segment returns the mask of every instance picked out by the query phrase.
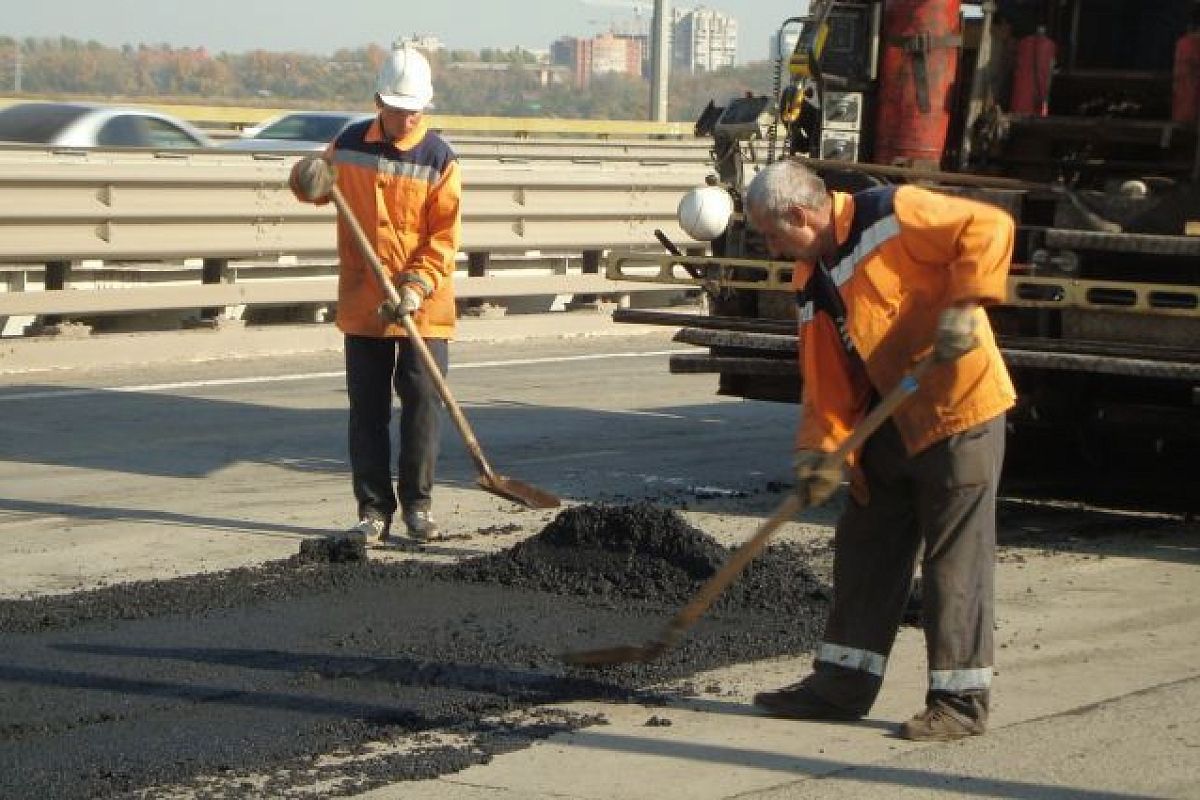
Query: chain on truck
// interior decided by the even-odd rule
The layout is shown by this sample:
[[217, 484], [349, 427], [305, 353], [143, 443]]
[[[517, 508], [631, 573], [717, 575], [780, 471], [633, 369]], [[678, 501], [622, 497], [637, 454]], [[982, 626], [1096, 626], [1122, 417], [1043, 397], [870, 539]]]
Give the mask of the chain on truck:
[[681, 205], [681, 228], [692, 232], [697, 203], [716, 190], [729, 196], [718, 231], [704, 255], [672, 255], [614, 252], [607, 259], [609, 278], [697, 285], [705, 290], [706, 314], [690, 315], [623, 308], [617, 320], [682, 326], [675, 340], [707, 349], [671, 358], [672, 373], [719, 373], [719, 393], [747, 398], [799, 402], [792, 264], [768, 261], [764, 245], [742, 215], [741, 194], [757, 162], [803, 156], [834, 190], [852, 191], [880, 184], [916, 183], [1000, 205], [1017, 220], [1017, 235], [1007, 303], [989, 312], [1022, 399], [1012, 418], [1015, 429], [1066, 432], [1076, 443], [1120, 436], [1151, 452], [1194, 448], [1200, 436], [1200, 152], [1196, 135], [1200, 108], [1200, 4], [1191, 0], [1013, 0], [975, 5], [949, 0], [888, 0], [884, 2], [814, 2], [807, 16], [786, 20], [777, 39], [796, 43], [790, 58], [779, 62], [771, 95], [735, 97], [722, 107], [711, 102], [696, 123], [696, 135], [712, 137], [714, 174]]

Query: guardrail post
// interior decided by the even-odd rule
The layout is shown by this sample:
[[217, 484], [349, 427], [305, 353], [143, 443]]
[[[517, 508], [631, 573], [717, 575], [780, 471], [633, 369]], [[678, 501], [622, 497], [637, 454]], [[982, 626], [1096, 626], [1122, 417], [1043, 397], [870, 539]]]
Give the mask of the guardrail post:
[[582, 265], [581, 270], [583, 274], [598, 274], [602, 258], [602, 251], [598, 250], [585, 250], [582, 254]]
[[[65, 289], [69, 280], [71, 263], [67, 261], [54, 261], [45, 263], [44, 290], [49, 291], [59, 291]], [[46, 315], [41, 322], [46, 327], [60, 325], [63, 320], [60, 315]]]
[[[39, 321], [30, 327], [30, 332], [36, 335], [45, 335], [56, 336], [61, 335], [84, 336], [90, 334], [91, 330], [90, 326], [71, 322], [56, 314], [47, 314]], [[61, 291], [66, 289], [69, 283], [72, 264], [68, 261], [51, 261], [45, 263], [43, 286], [46, 291]]]
[[[37, 336], [88, 336], [92, 326], [74, 323], [58, 314], [47, 314], [30, 327], [30, 332]], [[46, 277], [42, 278], [42, 287], [48, 291], [63, 291], [71, 281], [71, 261], [46, 261]]]
[[486, 252], [472, 252], [468, 254], [468, 277], [485, 277], [490, 260], [490, 253]]
[[[203, 284], [233, 283], [233, 274], [229, 267], [229, 260], [222, 258], [203, 258], [201, 278]], [[235, 307], [205, 307], [200, 309], [198, 324], [205, 327], [215, 327], [225, 322], [233, 321], [239, 316]]]
[[[581, 310], [604, 311], [608, 310], [612, 303], [604, 299], [602, 295], [592, 294], [582, 294], [575, 296], [567, 306], [567, 310]], [[582, 252], [581, 274], [599, 274], [603, 255], [603, 250], [586, 250]], [[628, 306], [629, 302], [627, 293], [618, 296], [616, 304], [622, 307]]]
[[[469, 298], [465, 302], [462, 312], [463, 316], [478, 317], [501, 317], [506, 313], [506, 308], [481, 298]], [[481, 278], [486, 277], [490, 263], [490, 252], [471, 252], [467, 254], [468, 260], [467, 272], [468, 278]]]
[[[36, 322], [36, 316], [0, 316], [0, 336], [6, 337], [21, 336], [25, 334], [28, 328]], [[5, 273], [5, 281], [7, 292], [23, 292], [27, 290], [28, 282], [28, 273], [23, 271]]]

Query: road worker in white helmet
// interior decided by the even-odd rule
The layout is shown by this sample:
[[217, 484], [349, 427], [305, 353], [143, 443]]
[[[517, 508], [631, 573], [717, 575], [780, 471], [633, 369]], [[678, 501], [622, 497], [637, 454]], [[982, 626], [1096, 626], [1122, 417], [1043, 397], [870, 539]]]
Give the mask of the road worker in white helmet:
[[[448, 343], [455, 331], [456, 314], [453, 281], [455, 260], [461, 237], [461, 180], [458, 159], [446, 141], [429, 130], [424, 113], [434, 97], [429, 60], [411, 44], [398, 42], [378, 72], [374, 100], [379, 114], [373, 119], [348, 126], [328, 147], [321, 159], [333, 166], [333, 178], [396, 286], [401, 301], [398, 307], [388, 302], [344, 221], [338, 222], [339, 279], [337, 325], [345, 336], [345, 359], [349, 406], [349, 453], [358, 521], [346, 534], [369, 545], [387, 541], [395, 513], [400, 510], [409, 537], [424, 541], [440, 535], [431, 512], [442, 408], [436, 388], [405, 335], [401, 317], [409, 314], [444, 375], [448, 367]], [[301, 161], [292, 174], [291, 188], [302, 201], [327, 203], [329, 194], [311, 191], [316, 183], [301, 173], [314, 165]], [[398, 480], [392, 485], [390, 429], [393, 385], [400, 402]]]

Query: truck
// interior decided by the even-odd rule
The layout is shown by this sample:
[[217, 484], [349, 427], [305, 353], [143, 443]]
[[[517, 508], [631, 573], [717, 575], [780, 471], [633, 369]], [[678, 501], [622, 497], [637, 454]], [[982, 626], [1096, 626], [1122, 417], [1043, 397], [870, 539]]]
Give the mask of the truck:
[[999, 205], [1017, 222], [1007, 302], [988, 311], [1020, 398], [1011, 415], [1009, 473], [1062, 460], [1054, 474], [1064, 486], [1085, 483], [1100, 492], [1133, 483], [1118, 476], [1134, 462], [1144, 482], [1141, 497], [1195, 507], [1191, 460], [1200, 439], [1200, 139], [1200, 4], [1191, 0], [1011, 0], [971, 4], [950, 0], [813, 1], [807, 14], [784, 21], [777, 38], [796, 40], [789, 57], [779, 59], [771, 90], [710, 103], [696, 122], [696, 134], [712, 138], [713, 170], [701, 192], [728, 194], [730, 211], [721, 231], [702, 249], [690, 243], [687, 255], [661, 236], [671, 253], [609, 253], [606, 270], [611, 279], [688, 284], [704, 290], [703, 314], [621, 309], [617, 320], [678, 326], [676, 340], [702, 349], [670, 358], [672, 373], [716, 373], [720, 395], [798, 403], [801, 380], [796, 362], [796, 311], [790, 264], [768, 260], [763, 243], [742, 214], [742, 192], [755, 165], [781, 158], [802, 158], [834, 189], [849, 191], [885, 184], [913, 183]]

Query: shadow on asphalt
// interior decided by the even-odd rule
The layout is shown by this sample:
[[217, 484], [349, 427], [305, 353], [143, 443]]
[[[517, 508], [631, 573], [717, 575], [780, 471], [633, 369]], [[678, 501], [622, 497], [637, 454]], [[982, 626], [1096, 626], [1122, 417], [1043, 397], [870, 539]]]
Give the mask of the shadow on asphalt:
[[625, 694], [626, 690], [609, 683], [589, 678], [480, 664], [432, 662], [427, 659], [398, 657], [344, 656], [246, 648], [171, 648], [68, 643], [52, 646], [59, 651], [123, 659], [169, 660], [291, 674], [311, 674], [325, 680], [349, 679], [480, 692], [503, 692], [529, 702], [548, 703], [581, 698], [599, 698]]
[[[769, 720], [770, 716], [759, 710], [752, 703], [724, 701], [701, 697], [687, 697], [671, 703], [672, 707], [676, 707], [706, 714], [716, 714], [728, 716], [759, 717]], [[855, 722], [835, 721], [798, 721], [794, 724], [818, 724], [835, 728], [843, 726], [890, 731], [894, 730], [896, 726], [894, 722], [867, 718]]]
[[[490, 401], [464, 407], [495, 469], [554, 492], [569, 502], [621, 504], [646, 499], [668, 508], [744, 517], [747, 538], [789, 489], [794, 406], [765, 403], [721, 403], [654, 407], [632, 413]], [[286, 408], [164, 394], [31, 386], [0, 393], [37, 398], [5, 404], [10, 429], [18, 434], [0, 437], [0, 461], [94, 470], [133, 476], [202, 479], [238, 463], [262, 463], [290, 471], [324, 473], [339, 481], [346, 475], [344, 391], [330, 389], [332, 408]], [[1000, 515], [1001, 543], [1095, 550], [1109, 537], [1130, 533], [1170, 536], [1197, 529], [1177, 513], [1143, 515], [1135, 503], [1120, 505], [1138, 485], [1150, 484], [1160, 496], [1171, 484], [1195, 500], [1193, 471], [1181, 465], [1163, 475], [1169, 465], [1128, 459], [1110, 470], [1086, 469], [1089, 496], [1117, 483], [1125, 489], [1106, 506], [1096, 506], [1071, 494], [1085, 468], [1060, 449], [1025, 448], [1011, 458], [1019, 472], [1005, 477]], [[0, 499], [0, 511], [104, 520], [125, 520], [297, 536], [325, 535], [326, 530], [211, 515], [182, 514], [159, 509], [115, 508], [9, 497]], [[451, 424], [443, 425], [439, 484], [467, 489], [475, 485], [475, 469]], [[1144, 557], [1196, 561], [1196, 545], [1144, 549]], [[801, 521], [832, 526], [841, 498], [824, 507], [803, 512]], [[469, 555], [476, 551], [446, 543], [433, 546], [449, 555]]]
[[[1038, 800], [1049, 797], [1070, 797], [1076, 800], [1133, 800], [1141, 796], [1120, 793], [1000, 779], [975, 778], [932, 771], [882, 765], [861, 765], [819, 758], [710, 744], [657, 740], [587, 729], [570, 734], [570, 746], [612, 752], [641, 754], [787, 773], [833, 781], [842, 779], [879, 785], [929, 790], [933, 793], [952, 792], [954, 796], [1000, 798], [1011, 800]], [[797, 796], [804, 796], [797, 786]]]
[[329, 530], [274, 522], [268, 524], [249, 520], [215, 516], [204, 516], [151, 509], [140, 509], [127, 507], [91, 506], [69, 503], [0, 498], [0, 512], [8, 512], [38, 515], [53, 515], [75, 520], [130, 522], [152, 522], [172, 526], [273, 535], [296, 536], [322, 536], [330, 534]]
[[[489, 459], [499, 472], [560, 491], [572, 499], [589, 499], [597, 492], [638, 494], [671, 492], [695, 495], [700, 489], [736, 497], [774, 480], [787, 480], [791, 444], [774, 434], [780, 424], [794, 422], [794, 410], [778, 406], [725, 403], [651, 409], [643, 413], [487, 402], [463, 407]], [[298, 409], [149, 393], [23, 386], [20, 394], [46, 395], [6, 404], [6, 414], [16, 434], [0, 438], [0, 461], [97, 470], [147, 477], [204, 478], [237, 463], [263, 463], [303, 472], [348, 473], [345, 457], [345, 408]], [[443, 425], [439, 482], [474, 486], [476, 472], [453, 426], [446, 420]], [[761, 472], [729, 474], [725, 454], [744, 453], [748, 438], [775, 443], [757, 454]], [[710, 458], [696, 459], [696, 449], [708, 451]]]

